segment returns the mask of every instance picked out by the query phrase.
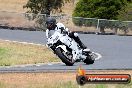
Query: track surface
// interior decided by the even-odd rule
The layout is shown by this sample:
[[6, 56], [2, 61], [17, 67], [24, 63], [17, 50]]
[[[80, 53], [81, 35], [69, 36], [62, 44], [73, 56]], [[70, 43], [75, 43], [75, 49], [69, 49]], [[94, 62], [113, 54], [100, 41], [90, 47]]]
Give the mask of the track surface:
[[[79, 36], [84, 44], [93, 51], [101, 54], [102, 56], [102, 58], [96, 61], [95, 62], [94, 64], [90, 65], [86, 65], [83, 63], [77, 63], [73, 66], [66, 66], [62, 63], [51, 63], [47, 64], [31, 65], [24, 66], [6, 67], [0, 67], [0, 71], [3, 72], [17, 71], [15, 72], [23, 71], [31, 72], [34, 71], [38, 72], [41, 71], [64, 71], [68, 70], [70, 71], [74, 71], [80, 66], [78, 65], [82, 65], [83, 68], [87, 70], [92, 69], [132, 69], [132, 37], [130, 36], [126, 36], [108, 35], [104, 35], [86, 34], [79, 34]], [[0, 29], [0, 39], [7, 40], [16, 41], [33, 43], [42, 44], [46, 44], [46, 41], [45, 32], [24, 31], [16, 30], [6, 30]]]

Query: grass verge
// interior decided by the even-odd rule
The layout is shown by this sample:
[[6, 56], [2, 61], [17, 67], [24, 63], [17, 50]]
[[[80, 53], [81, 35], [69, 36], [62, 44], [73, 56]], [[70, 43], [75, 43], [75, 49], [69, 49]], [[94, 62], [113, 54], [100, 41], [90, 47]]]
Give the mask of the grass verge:
[[2, 41], [4, 40], [0, 40], [0, 66], [8, 66], [12, 65], [25, 64], [31, 64], [42, 63], [55, 62], [60, 60], [52, 53], [52, 51], [45, 46], [29, 45], [17, 43]]
[[[83, 86], [79, 87], [79, 86], [76, 81], [76, 73], [73, 73], [66, 72], [62, 73], [6, 73], [2, 74], [1, 72], [0, 77], [0, 88], [132, 88], [132, 83], [126, 84], [87, 84]], [[111, 71], [111, 72], [106, 70], [102, 72], [100, 71], [93, 71], [87, 73], [92, 74], [105, 74], [103, 73], [110, 74], [114, 74], [112, 73], [118, 74], [122, 74], [126, 73], [124, 74], [130, 73], [128, 74], [132, 75], [132, 70], [128, 71]]]

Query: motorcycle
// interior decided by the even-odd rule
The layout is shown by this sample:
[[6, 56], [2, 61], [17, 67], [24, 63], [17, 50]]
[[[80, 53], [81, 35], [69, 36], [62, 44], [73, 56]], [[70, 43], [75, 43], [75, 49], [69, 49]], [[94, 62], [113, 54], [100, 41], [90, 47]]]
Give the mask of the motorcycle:
[[64, 30], [62, 33], [61, 33], [57, 31], [55, 31], [53, 35], [47, 39], [47, 45], [54, 53], [55, 54], [60, 58], [62, 62], [66, 64], [67, 66], [71, 66], [76, 62], [81, 62], [81, 61], [87, 64], [93, 64], [95, 60], [95, 56], [94, 54], [96, 53], [91, 52], [90, 49], [83, 49], [77, 44], [79, 43], [76, 43], [74, 39], [70, 38], [67, 33], [66, 34]]

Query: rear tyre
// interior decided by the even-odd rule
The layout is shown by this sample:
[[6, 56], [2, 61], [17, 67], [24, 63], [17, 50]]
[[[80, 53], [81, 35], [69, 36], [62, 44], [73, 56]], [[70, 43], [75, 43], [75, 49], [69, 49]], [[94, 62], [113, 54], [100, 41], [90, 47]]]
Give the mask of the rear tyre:
[[63, 63], [64, 63], [68, 66], [74, 66], [72, 65], [76, 62], [72, 60], [74, 59], [69, 59], [68, 57], [64, 55], [63, 50], [61, 48], [57, 48], [55, 52], [56, 52], [56, 53]]

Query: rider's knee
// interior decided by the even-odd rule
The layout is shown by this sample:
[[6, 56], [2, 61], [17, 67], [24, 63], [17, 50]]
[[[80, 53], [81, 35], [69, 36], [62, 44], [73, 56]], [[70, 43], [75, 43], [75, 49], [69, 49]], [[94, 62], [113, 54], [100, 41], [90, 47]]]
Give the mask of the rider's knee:
[[78, 37], [78, 33], [74, 33], [74, 36], [77, 37]]
[[69, 37], [74, 38], [78, 37], [78, 33], [72, 32], [70, 34], [69, 32]]

